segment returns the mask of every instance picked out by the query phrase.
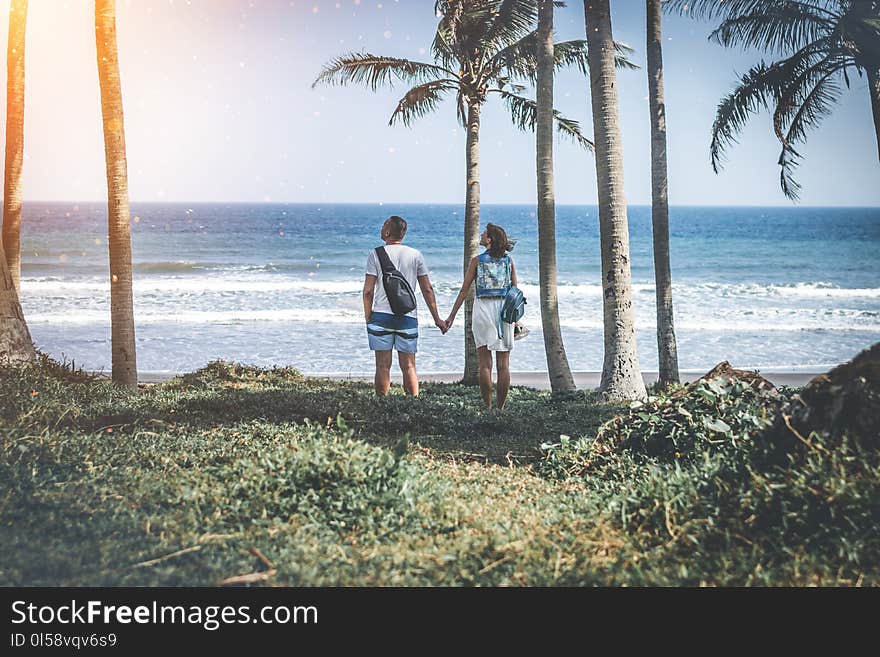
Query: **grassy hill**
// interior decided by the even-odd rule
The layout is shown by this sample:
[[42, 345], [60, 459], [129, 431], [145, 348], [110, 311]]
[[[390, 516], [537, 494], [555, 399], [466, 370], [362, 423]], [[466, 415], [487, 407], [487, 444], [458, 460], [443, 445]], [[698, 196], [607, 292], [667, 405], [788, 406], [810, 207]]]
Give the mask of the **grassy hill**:
[[880, 464], [875, 450], [856, 437], [831, 440], [818, 435], [786, 445], [765, 436], [789, 394], [767, 393], [743, 383], [708, 382], [633, 408], [598, 404], [590, 393], [555, 401], [548, 392], [514, 387], [503, 416], [482, 412], [477, 389], [429, 383], [418, 400], [405, 397], [396, 387], [388, 398], [376, 400], [369, 385], [305, 378], [292, 369], [262, 370], [218, 361], [196, 372], [132, 393], [44, 359], [38, 364], [0, 370], [0, 579], [6, 585], [491, 585], [876, 585], [880, 579]]

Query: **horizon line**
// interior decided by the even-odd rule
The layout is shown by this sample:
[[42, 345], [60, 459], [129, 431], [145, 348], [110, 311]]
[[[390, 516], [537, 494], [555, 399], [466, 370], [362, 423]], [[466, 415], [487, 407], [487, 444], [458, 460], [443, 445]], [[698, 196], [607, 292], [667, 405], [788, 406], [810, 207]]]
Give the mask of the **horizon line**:
[[[337, 206], [341, 205], [414, 206], [464, 206], [464, 202], [434, 201], [270, 201], [247, 200], [130, 200], [129, 205], [188, 205], [275, 205], [279, 206], [290, 205], [311, 205], [315, 206], [328, 205]], [[803, 209], [880, 209], [880, 205], [837, 204], [833, 205], [804, 205], [792, 203], [780, 204], [762, 204], [670, 203], [668, 207], [721, 208], [780, 208]], [[107, 204], [107, 199], [89, 200], [66, 200], [23, 200], [22, 204]], [[537, 202], [482, 202], [479, 207], [494, 206], [537, 206]], [[555, 207], [599, 207], [598, 202], [590, 203], [556, 203]], [[626, 203], [627, 207], [652, 207], [651, 203]]]

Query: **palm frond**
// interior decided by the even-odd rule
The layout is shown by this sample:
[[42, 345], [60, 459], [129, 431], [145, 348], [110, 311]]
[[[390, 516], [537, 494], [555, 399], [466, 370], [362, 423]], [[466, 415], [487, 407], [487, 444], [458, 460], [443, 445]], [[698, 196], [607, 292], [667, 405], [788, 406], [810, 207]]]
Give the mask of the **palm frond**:
[[435, 5], [435, 12], [440, 18], [432, 45], [432, 53], [435, 60], [441, 62], [445, 67], [460, 66], [463, 60], [463, 53], [458, 42], [465, 6], [465, 0], [436, 0]]
[[436, 0], [434, 9], [436, 14], [441, 18], [438, 28], [438, 32], [442, 31], [447, 37], [448, 43], [453, 43], [458, 40], [458, 34], [463, 18], [466, 6], [466, 0]]
[[712, 127], [712, 136], [710, 148], [711, 164], [717, 174], [723, 166], [724, 152], [727, 146], [737, 142], [736, 136], [743, 128], [750, 117], [762, 109], [769, 109], [786, 81], [779, 65], [768, 65], [762, 62], [743, 75], [736, 88], [721, 100], [716, 112], [716, 117]]
[[537, 0], [501, 0], [491, 3], [495, 5], [491, 11], [492, 19], [485, 34], [484, 40], [487, 52], [493, 53], [519, 41], [531, 33], [537, 21], [538, 11]]
[[614, 41], [615, 57], [615, 65], [617, 69], [636, 70], [640, 68], [638, 65], [631, 61], [630, 57], [632, 56], [635, 51], [632, 47], [622, 42]]
[[817, 127], [820, 121], [831, 113], [833, 102], [838, 99], [841, 89], [831, 78], [846, 69], [851, 63], [846, 57], [838, 54], [832, 54], [805, 68], [798, 74], [789, 78], [776, 99], [773, 114], [773, 125], [776, 136], [783, 143], [804, 141], [807, 129]]
[[743, 129], [749, 118], [760, 110], [775, 107], [777, 99], [782, 97], [792, 78], [797, 76], [821, 59], [825, 43], [821, 41], [810, 44], [791, 57], [768, 65], [763, 61], [743, 75], [735, 89], [720, 102], [713, 125], [710, 152], [712, 166], [716, 174], [722, 168], [723, 154], [726, 147], [737, 141], [736, 136]]
[[[537, 78], [537, 32], [533, 32], [500, 51], [491, 59], [491, 64], [496, 70], [503, 71], [509, 76], [525, 79], [534, 84]], [[559, 70], [572, 66], [576, 67], [585, 75], [589, 75], [587, 40], [572, 40], [554, 43], [554, 69]], [[615, 42], [615, 58], [617, 69], [639, 69], [628, 57], [634, 52], [632, 48], [620, 42]]]
[[[535, 130], [537, 123], [537, 103], [533, 100], [498, 89], [492, 89], [493, 93], [499, 93], [508, 107], [514, 125], [521, 130]], [[558, 133], [572, 139], [575, 143], [588, 150], [592, 151], [594, 147], [593, 142], [582, 134], [579, 122], [565, 117], [554, 109], [553, 114]]]
[[587, 40], [573, 40], [554, 43], [554, 69], [559, 69], [571, 66], [576, 66], [583, 74], [589, 75]]
[[431, 47], [432, 57], [443, 66], [447, 68], [457, 67], [459, 63], [457, 58], [457, 54], [453, 46], [452, 37], [448, 30], [441, 25], [438, 25]]
[[720, 19], [725, 20], [776, 8], [789, 8], [795, 10], [809, 10], [830, 18], [837, 16], [835, 10], [839, 5], [838, 0], [662, 0], [663, 10], [667, 13], [676, 13], [680, 15], [702, 20], [711, 20]]
[[762, 62], [743, 76], [734, 90], [719, 103], [713, 128], [710, 150], [712, 167], [719, 172], [725, 148], [734, 142], [750, 116], [763, 109], [771, 110], [774, 132], [782, 147], [779, 159], [781, 189], [788, 198], [797, 199], [800, 187], [793, 174], [802, 157], [795, 147], [806, 141], [808, 131], [817, 127], [823, 118], [830, 114], [842, 91], [838, 74], [842, 76], [844, 85], [850, 86], [850, 66], [860, 75], [880, 62], [880, 3], [876, 0], [663, 0], [663, 10], [701, 19], [720, 19], [720, 25], [710, 34], [710, 39], [726, 47], [756, 48], [780, 54], [786, 57], [769, 65]]
[[854, 57], [862, 67], [868, 70], [880, 66], [880, 3], [875, 2], [873, 8], [868, 10], [872, 15], [866, 16], [853, 12], [852, 21], [846, 20], [844, 26], [844, 40], [851, 40], [855, 42], [859, 51]]
[[788, 7], [774, 6], [764, 8], [760, 11], [729, 18], [710, 34], [710, 39], [726, 47], [736, 45], [768, 50], [772, 52], [785, 53], [802, 48], [805, 45], [826, 35], [834, 29], [834, 22], [813, 9], [802, 6], [798, 3], [787, 3], [793, 5]]
[[807, 69], [788, 86], [777, 101], [773, 117], [774, 131], [782, 146], [778, 163], [781, 167], [780, 182], [784, 195], [795, 201], [799, 195], [800, 186], [794, 178], [794, 171], [802, 158], [794, 147], [794, 144], [806, 142], [807, 130], [817, 128], [822, 120], [831, 113], [833, 105], [840, 98], [841, 88], [832, 78], [847, 66], [847, 61], [838, 57], [828, 57]]
[[447, 91], [456, 89], [457, 85], [451, 80], [439, 80], [429, 82], [410, 89], [400, 100], [389, 121], [389, 125], [393, 125], [397, 120], [401, 120], [405, 126], [409, 127], [415, 119], [420, 118], [434, 111]]
[[445, 42], [455, 55], [455, 59], [461, 64], [474, 58], [474, 51], [480, 51], [487, 47], [486, 36], [494, 16], [493, 12], [498, 0], [447, 0], [435, 3], [435, 9], [440, 15], [440, 22], [438, 26], [438, 32], [443, 34]]
[[537, 49], [538, 43], [536, 31], [532, 31], [514, 43], [503, 48], [493, 55], [489, 64], [496, 72], [504, 72], [510, 77], [516, 77], [534, 80], [537, 72]]
[[[559, 69], [574, 65], [585, 75], [589, 75], [588, 60], [588, 49], [586, 40], [571, 40], [573, 41], [558, 42], [554, 44], [554, 51], [555, 69]], [[615, 55], [615, 66], [619, 69], [636, 70], [640, 67], [629, 58], [635, 52], [633, 48], [622, 42], [614, 41]]]
[[364, 84], [373, 91], [384, 85], [391, 85], [396, 81], [412, 84], [422, 83], [436, 78], [457, 77], [455, 73], [441, 66], [403, 59], [373, 55], [369, 53], [349, 53], [330, 62], [324, 67], [312, 87], [322, 84], [333, 85]]

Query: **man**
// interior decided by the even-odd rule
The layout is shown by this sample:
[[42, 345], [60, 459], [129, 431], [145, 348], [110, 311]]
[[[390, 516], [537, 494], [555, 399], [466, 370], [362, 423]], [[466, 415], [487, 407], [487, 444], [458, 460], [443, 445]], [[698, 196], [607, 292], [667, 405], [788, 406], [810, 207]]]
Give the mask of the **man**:
[[[375, 250], [371, 250], [367, 262], [363, 294], [363, 302], [370, 349], [374, 351], [376, 367], [374, 381], [376, 394], [382, 396], [387, 395], [390, 387], [390, 371], [392, 363], [392, 350], [397, 350], [399, 363], [403, 376], [403, 384], [407, 394], [418, 396], [419, 388], [415, 362], [418, 338], [417, 308], [402, 316], [394, 316], [381, 280], [382, 268]], [[437, 327], [444, 333], [448, 329], [438, 313], [434, 292], [428, 276], [428, 270], [421, 252], [402, 244], [407, 228], [407, 222], [399, 216], [391, 216], [384, 223], [381, 230], [381, 238], [385, 243], [385, 249], [391, 262], [401, 273], [414, 291], [417, 282]]]

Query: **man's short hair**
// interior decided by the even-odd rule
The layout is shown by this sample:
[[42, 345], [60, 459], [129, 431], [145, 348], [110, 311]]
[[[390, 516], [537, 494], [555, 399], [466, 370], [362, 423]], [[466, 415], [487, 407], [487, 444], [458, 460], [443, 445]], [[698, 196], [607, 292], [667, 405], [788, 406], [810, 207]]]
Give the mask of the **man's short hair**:
[[407, 221], [400, 216], [394, 215], [388, 218], [385, 223], [390, 238], [400, 240], [404, 237], [407, 231]]

